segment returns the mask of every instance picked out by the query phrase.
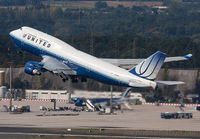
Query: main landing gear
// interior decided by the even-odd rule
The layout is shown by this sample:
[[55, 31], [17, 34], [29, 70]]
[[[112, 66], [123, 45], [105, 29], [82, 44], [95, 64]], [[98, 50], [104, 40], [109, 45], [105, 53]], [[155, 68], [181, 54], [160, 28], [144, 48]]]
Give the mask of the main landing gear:
[[62, 78], [63, 83], [64, 82], [68, 80], [68, 77], [64, 74], [62, 73], [58, 75]]
[[[71, 80], [72, 83], [76, 83], [80, 80], [82, 82], [87, 82], [87, 78], [83, 77], [75, 76], [69, 76]], [[62, 78], [63, 83], [64, 81], [65, 83], [68, 79], [69, 80], [68, 76], [66, 76], [66, 75], [62, 73], [58, 75]]]

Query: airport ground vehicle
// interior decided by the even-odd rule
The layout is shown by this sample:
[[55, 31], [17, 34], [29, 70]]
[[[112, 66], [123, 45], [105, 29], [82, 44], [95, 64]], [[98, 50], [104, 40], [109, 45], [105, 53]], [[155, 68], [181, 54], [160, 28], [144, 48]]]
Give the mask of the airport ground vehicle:
[[16, 105], [12, 106], [12, 112], [30, 112], [30, 106], [29, 105], [25, 106], [19, 106]]
[[192, 113], [180, 112], [174, 112], [170, 113], [168, 112], [164, 112], [166, 113], [161, 113], [161, 118], [166, 119], [188, 119], [193, 117]]
[[196, 110], [200, 111], [200, 106], [198, 106], [197, 105]]
[[133, 99], [129, 102], [135, 105], [141, 105], [143, 103], [138, 99]]

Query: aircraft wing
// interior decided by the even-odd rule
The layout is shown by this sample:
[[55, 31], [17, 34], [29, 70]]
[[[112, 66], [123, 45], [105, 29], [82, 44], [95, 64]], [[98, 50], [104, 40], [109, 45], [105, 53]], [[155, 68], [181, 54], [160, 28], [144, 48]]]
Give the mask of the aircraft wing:
[[184, 82], [178, 81], [155, 81], [157, 84], [157, 86], [166, 86], [177, 85], [184, 84]]
[[62, 73], [66, 74], [67, 75], [76, 75], [76, 72], [66, 65], [63, 61], [59, 61], [58, 59], [48, 56], [43, 56], [42, 55], [43, 59], [40, 63], [44, 69], [45, 69], [52, 72], [57, 74]]
[[[127, 69], [129, 69], [143, 61], [145, 59], [114, 59], [104, 58], [100, 58], [103, 60], [114, 65]], [[167, 56], [164, 62], [168, 62], [177, 61], [187, 60], [192, 57], [192, 54], [188, 54], [184, 56], [168, 57]]]

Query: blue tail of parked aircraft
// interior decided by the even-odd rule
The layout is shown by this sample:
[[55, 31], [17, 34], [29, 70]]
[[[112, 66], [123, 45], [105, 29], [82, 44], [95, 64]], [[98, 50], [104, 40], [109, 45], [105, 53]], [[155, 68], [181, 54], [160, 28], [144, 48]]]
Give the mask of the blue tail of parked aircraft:
[[131, 94], [130, 90], [131, 92], [131, 88], [127, 88], [125, 92], [122, 92], [121, 97], [122, 98], [126, 98], [130, 97], [130, 92]]
[[[88, 103], [87, 99], [88, 100], [94, 105], [97, 104], [99, 105], [101, 103], [106, 103], [110, 101], [110, 98], [72, 98], [70, 99], [74, 102], [75, 106], [86, 106], [86, 103]], [[113, 103], [119, 103], [119, 104], [125, 101], [127, 101], [130, 96], [130, 94], [131, 88], [127, 88], [125, 92], [122, 92], [121, 97], [117, 98], [113, 98]]]
[[196, 85], [198, 93], [198, 104], [200, 104], [200, 83], [197, 82]]
[[143, 61], [135, 67], [130, 70], [129, 72], [140, 77], [150, 80], [155, 80], [156, 77], [160, 69], [163, 64], [166, 57], [166, 54], [163, 53], [159, 51], [155, 53]]

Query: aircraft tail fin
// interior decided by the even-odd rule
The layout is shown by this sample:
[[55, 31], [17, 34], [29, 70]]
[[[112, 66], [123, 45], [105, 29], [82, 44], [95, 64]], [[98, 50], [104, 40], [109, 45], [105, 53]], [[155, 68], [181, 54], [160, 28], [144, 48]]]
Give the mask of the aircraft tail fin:
[[127, 88], [125, 92], [122, 92], [121, 96], [122, 98], [126, 98], [130, 97], [130, 94], [131, 88]]
[[160, 69], [163, 64], [166, 57], [166, 54], [163, 53], [159, 51], [155, 53], [146, 59], [144, 60], [135, 67], [130, 70], [129, 72], [142, 78], [144, 78], [148, 80], [155, 80], [156, 77]]

